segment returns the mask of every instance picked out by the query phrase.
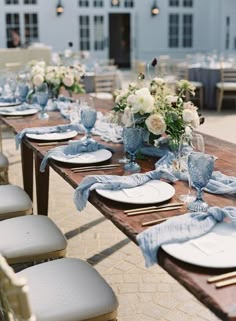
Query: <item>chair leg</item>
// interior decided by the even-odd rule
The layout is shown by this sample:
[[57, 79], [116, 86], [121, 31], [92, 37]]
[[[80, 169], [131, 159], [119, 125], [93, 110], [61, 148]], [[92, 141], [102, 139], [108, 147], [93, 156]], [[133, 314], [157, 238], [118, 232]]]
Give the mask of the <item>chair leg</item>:
[[223, 99], [223, 91], [221, 90], [216, 91], [218, 92], [217, 97], [217, 112], [220, 112], [221, 110]]

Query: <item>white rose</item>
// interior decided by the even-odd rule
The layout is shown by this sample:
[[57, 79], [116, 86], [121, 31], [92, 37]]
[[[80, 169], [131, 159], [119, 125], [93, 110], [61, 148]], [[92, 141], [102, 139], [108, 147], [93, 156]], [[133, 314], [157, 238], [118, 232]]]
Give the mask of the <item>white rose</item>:
[[197, 128], [200, 124], [200, 119], [198, 114], [197, 111], [195, 111], [193, 112], [194, 116], [193, 121], [192, 120], [191, 124], [193, 128]]
[[166, 129], [166, 125], [163, 117], [159, 114], [152, 114], [147, 118], [145, 122], [147, 127], [149, 131], [155, 135], [160, 135], [164, 133]]
[[42, 85], [43, 81], [44, 83], [44, 77], [40, 74], [38, 74], [34, 76], [33, 79], [33, 84], [38, 87], [38, 86]]
[[184, 122], [189, 123], [191, 123], [194, 119], [195, 116], [193, 111], [190, 109], [184, 109], [183, 112], [183, 118]]
[[69, 74], [66, 74], [64, 78], [63, 79], [63, 84], [67, 87], [71, 87], [74, 83], [74, 79], [73, 75]]
[[31, 72], [33, 76], [39, 74], [44, 75], [44, 69], [36, 65], [36, 66], [33, 67]]
[[143, 88], [138, 90], [137, 90], [135, 94], [128, 97], [127, 101], [131, 106], [132, 111], [133, 113], [137, 113], [139, 112], [140, 114], [151, 113], [154, 109], [154, 99], [147, 88]]

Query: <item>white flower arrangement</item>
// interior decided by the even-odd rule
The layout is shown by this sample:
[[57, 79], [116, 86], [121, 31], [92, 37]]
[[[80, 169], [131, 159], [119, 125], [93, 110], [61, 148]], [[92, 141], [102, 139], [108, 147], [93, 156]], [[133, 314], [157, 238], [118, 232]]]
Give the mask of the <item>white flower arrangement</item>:
[[115, 101], [114, 112], [122, 115], [121, 119], [122, 125], [128, 127], [133, 126], [145, 128], [153, 137], [162, 135], [168, 137], [170, 144], [173, 148], [177, 147], [183, 134], [187, 131], [191, 131], [199, 126], [201, 119], [197, 111], [198, 108], [190, 101], [184, 102], [187, 93], [194, 95], [195, 88], [186, 80], [183, 80], [176, 82], [177, 94], [173, 93], [162, 78], [155, 78], [147, 85], [142, 87], [134, 84], [130, 84], [127, 89], [124, 89], [118, 93]]

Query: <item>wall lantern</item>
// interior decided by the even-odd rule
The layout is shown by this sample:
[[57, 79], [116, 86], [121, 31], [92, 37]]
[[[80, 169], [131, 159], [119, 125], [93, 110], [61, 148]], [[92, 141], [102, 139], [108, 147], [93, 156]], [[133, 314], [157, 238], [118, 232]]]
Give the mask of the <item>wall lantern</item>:
[[154, 0], [153, 4], [151, 8], [151, 16], [155, 16], [159, 14], [160, 12], [160, 10], [157, 4], [157, 2], [158, 1]]
[[64, 11], [64, 8], [61, 2], [61, 0], [58, 0], [58, 5], [57, 3], [56, 10], [57, 16], [61, 15]]

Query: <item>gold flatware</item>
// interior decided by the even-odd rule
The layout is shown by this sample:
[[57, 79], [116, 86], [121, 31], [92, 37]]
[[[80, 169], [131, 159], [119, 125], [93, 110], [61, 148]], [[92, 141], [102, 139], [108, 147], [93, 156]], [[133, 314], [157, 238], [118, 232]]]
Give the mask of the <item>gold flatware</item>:
[[174, 217], [180, 216], [178, 215], [174, 215], [176, 216], [167, 217], [154, 220], [145, 222], [142, 223], [142, 226], [146, 226], [153, 225], [159, 223], [161, 223], [170, 219]]
[[181, 206], [185, 204], [186, 203], [180, 202], [176, 203], [173, 203], [165, 204], [157, 206], [155, 206], [145, 207], [132, 209], [124, 210], [124, 213], [129, 215], [129, 213], [137, 212], [147, 210], [152, 210], [165, 208], [170, 207]]
[[221, 288], [227, 286], [236, 284], [236, 278], [233, 278], [228, 280], [217, 282], [215, 285], [216, 288]]
[[10, 119], [22, 119], [23, 116], [5, 116], [5, 118]]
[[167, 207], [158, 209], [154, 209], [139, 211], [135, 212], [127, 213], [127, 216], [132, 216], [145, 214], [150, 213], [156, 212], [169, 211], [177, 209], [179, 209], [183, 206], [173, 206], [171, 207]]
[[78, 171], [87, 169], [102, 168], [111, 168], [120, 167], [120, 164], [108, 164], [106, 165], [94, 165], [81, 167], [77, 167], [71, 168], [71, 171], [75, 172]]
[[47, 146], [62, 145], [67, 145], [68, 143], [68, 141], [64, 142], [58, 142], [54, 141], [56, 142], [39, 143], [36, 145], [41, 146]]
[[73, 173], [77, 173], [89, 171], [93, 171], [106, 170], [110, 170], [117, 167], [120, 167], [120, 164], [116, 165], [112, 165], [114, 166], [107, 165], [101, 166], [94, 166], [82, 167], [79, 169], [73, 170], [75, 169], [71, 169]]
[[236, 271], [232, 271], [234, 272], [230, 272], [226, 273], [216, 276], [208, 278], [207, 282], [210, 283], [211, 283], [224, 280], [229, 278], [236, 277]]

